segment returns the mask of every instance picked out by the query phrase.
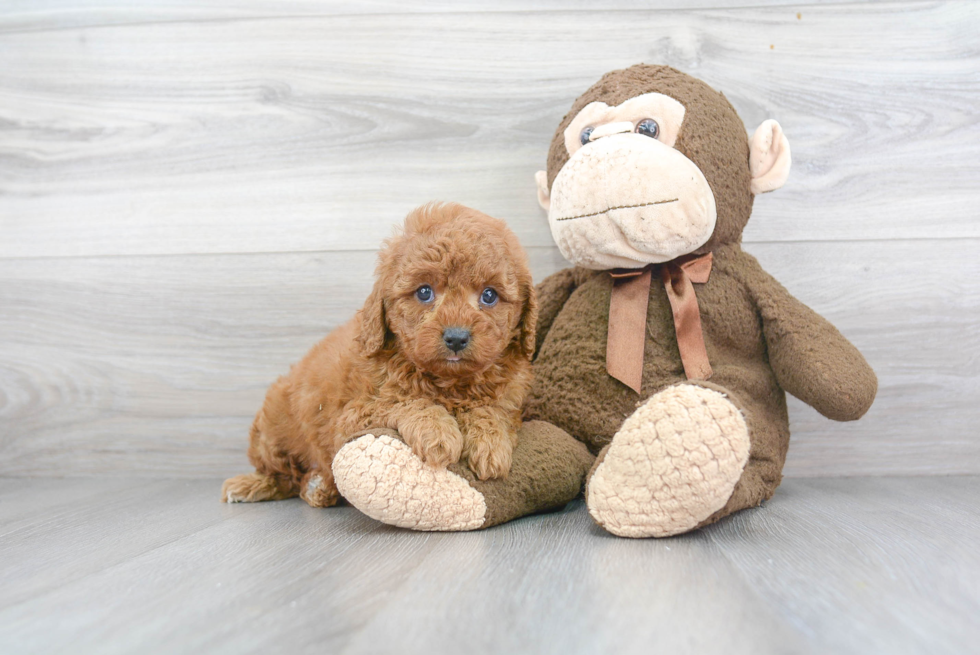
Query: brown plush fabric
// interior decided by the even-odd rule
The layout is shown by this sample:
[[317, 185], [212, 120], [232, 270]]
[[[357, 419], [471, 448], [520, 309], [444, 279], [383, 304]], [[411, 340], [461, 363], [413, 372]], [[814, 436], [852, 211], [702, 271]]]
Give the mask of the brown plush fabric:
[[562, 507], [579, 495], [594, 459], [586, 447], [559, 428], [541, 421], [524, 422], [518, 433], [518, 442], [514, 451], [512, 467], [508, 479], [481, 481], [463, 464], [450, 465], [449, 470], [466, 479], [470, 485], [484, 495], [487, 507], [487, 519], [484, 527], [489, 527], [530, 514], [544, 512]]
[[[713, 373], [710, 382], [696, 383], [722, 392], [742, 410], [750, 430], [750, 459], [727, 505], [704, 524], [770, 497], [779, 483], [789, 441], [789, 426], [784, 391], [789, 391], [833, 420], [855, 420], [866, 412], [876, 395], [877, 379], [863, 357], [831, 324], [794, 298], [740, 248], [741, 234], [752, 210], [746, 129], [727, 100], [704, 83], [668, 67], [643, 65], [607, 74], [576, 101], [556, 132], [549, 154], [548, 169], [549, 186], [568, 158], [561, 133], [582, 107], [596, 100], [613, 106], [642, 93], [659, 92], [681, 101], [688, 109], [675, 147], [700, 166], [715, 196], [718, 210], [717, 226], [709, 242], [695, 252], [713, 252], [714, 264], [709, 281], [696, 287], [705, 343]], [[558, 272], [538, 285], [539, 313], [534, 383], [524, 417], [552, 422], [585, 443], [598, 454], [642, 401], [670, 385], [687, 382], [678, 349], [671, 308], [663, 285], [651, 285], [641, 391], [639, 395], [606, 373], [606, 342], [612, 281], [608, 273], [575, 268]]]
[[[875, 375], [859, 352], [828, 322], [794, 298], [735, 243], [714, 250], [714, 267], [709, 281], [697, 288], [706, 348], [714, 373], [710, 383], [700, 383], [726, 394], [745, 413], [752, 440], [749, 463], [726, 512], [754, 505], [771, 496], [779, 482], [790, 438], [784, 390], [790, 391], [825, 415], [836, 420], [856, 420], [868, 410], [878, 388]], [[608, 442], [640, 401], [670, 385], [686, 381], [675, 336], [671, 308], [662, 284], [650, 287], [642, 392], [638, 395], [607, 374], [605, 367], [607, 318], [612, 282], [607, 274], [577, 269], [562, 271], [537, 287], [542, 306], [555, 307], [554, 295], [567, 295], [567, 300], [557, 313], [544, 319], [551, 329], [538, 336], [541, 345], [534, 363], [535, 380], [524, 416], [554, 423], [586, 443], [597, 454]]]

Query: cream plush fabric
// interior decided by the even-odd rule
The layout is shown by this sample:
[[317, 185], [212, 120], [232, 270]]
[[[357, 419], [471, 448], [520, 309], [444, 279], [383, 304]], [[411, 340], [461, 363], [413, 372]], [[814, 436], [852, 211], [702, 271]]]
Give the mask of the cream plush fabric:
[[483, 495], [469, 485], [465, 479], [444, 469], [437, 469], [424, 465], [407, 444], [392, 436], [366, 434], [347, 443], [338, 452], [333, 461], [335, 479], [341, 495], [368, 516], [388, 524], [420, 531], [461, 531], [477, 529], [484, 526], [487, 508]]
[[[640, 267], [649, 263], [661, 263], [693, 251], [706, 242], [714, 230], [716, 218], [715, 198], [701, 170], [683, 154], [658, 140], [630, 133], [617, 133], [592, 142], [572, 155], [555, 180], [551, 190], [549, 221], [554, 240], [565, 257], [581, 267], [597, 270]], [[632, 162], [629, 167], [622, 166], [624, 161]]]
[[586, 497], [588, 508], [594, 519], [608, 531], [623, 537], [662, 537], [688, 532], [725, 505], [741, 475], [749, 456], [749, 432], [741, 412], [720, 392], [698, 386], [686, 384], [671, 387], [651, 397], [625, 421], [599, 462], [588, 483]]

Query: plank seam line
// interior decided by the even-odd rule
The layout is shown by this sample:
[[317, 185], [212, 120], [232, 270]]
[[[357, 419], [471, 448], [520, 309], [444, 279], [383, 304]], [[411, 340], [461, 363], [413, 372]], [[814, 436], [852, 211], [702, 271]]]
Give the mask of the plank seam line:
[[[186, 257], [211, 257], [260, 256], [350, 254], [377, 253], [381, 248], [373, 248], [290, 250], [249, 251], [231, 252], [190, 252], [111, 254], [100, 253], [88, 254], [7, 256], [0, 256], [0, 262], [81, 259], [167, 258]], [[980, 241], [980, 236], [965, 236], [937, 237], [923, 236], [923, 237], [836, 239], [808, 239], [762, 240], [743, 241], [743, 246], [793, 244], [791, 245], [812, 244], [883, 243], [960, 242], [969, 242]], [[532, 245], [523, 247], [528, 251], [537, 250], [558, 250], [558, 246]]]

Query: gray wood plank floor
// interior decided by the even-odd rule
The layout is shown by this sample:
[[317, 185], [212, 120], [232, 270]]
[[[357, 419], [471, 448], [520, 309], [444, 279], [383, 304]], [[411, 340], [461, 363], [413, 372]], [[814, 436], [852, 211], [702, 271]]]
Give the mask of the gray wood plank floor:
[[594, 527], [580, 500], [558, 513], [532, 517], [483, 532], [455, 534], [413, 533], [383, 526], [346, 507], [314, 511], [299, 500], [234, 507], [217, 503], [218, 480], [0, 479], [0, 651], [4, 653], [236, 653], [240, 652], [399, 653], [488, 652], [567, 653], [969, 653], [980, 643], [980, 511], [980, 477], [794, 479], [786, 481], [771, 502], [696, 533], [666, 540], [623, 540]]

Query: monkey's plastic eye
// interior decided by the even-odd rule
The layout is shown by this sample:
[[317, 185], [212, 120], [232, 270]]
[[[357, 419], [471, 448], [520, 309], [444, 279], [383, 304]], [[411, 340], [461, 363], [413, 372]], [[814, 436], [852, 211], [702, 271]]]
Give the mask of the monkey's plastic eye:
[[636, 133], [656, 139], [658, 137], [660, 129], [658, 124], [655, 120], [647, 118], [640, 121], [636, 124], [635, 131]]
[[434, 298], [434, 293], [432, 289], [429, 285], [424, 285], [416, 290], [415, 295], [418, 300], [423, 303], [427, 303], [431, 302]]
[[494, 306], [498, 300], [498, 295], [496, 291], [492, 288], [488, 287], [483, 290], [480, 300], [483, 305], [490, 307]]
[[594, 130], [594, 126], [588, 126], [581, 131], [580, 137], [580, 141], [582, 145], [587, 145], [590, 141], [590, 137]]

